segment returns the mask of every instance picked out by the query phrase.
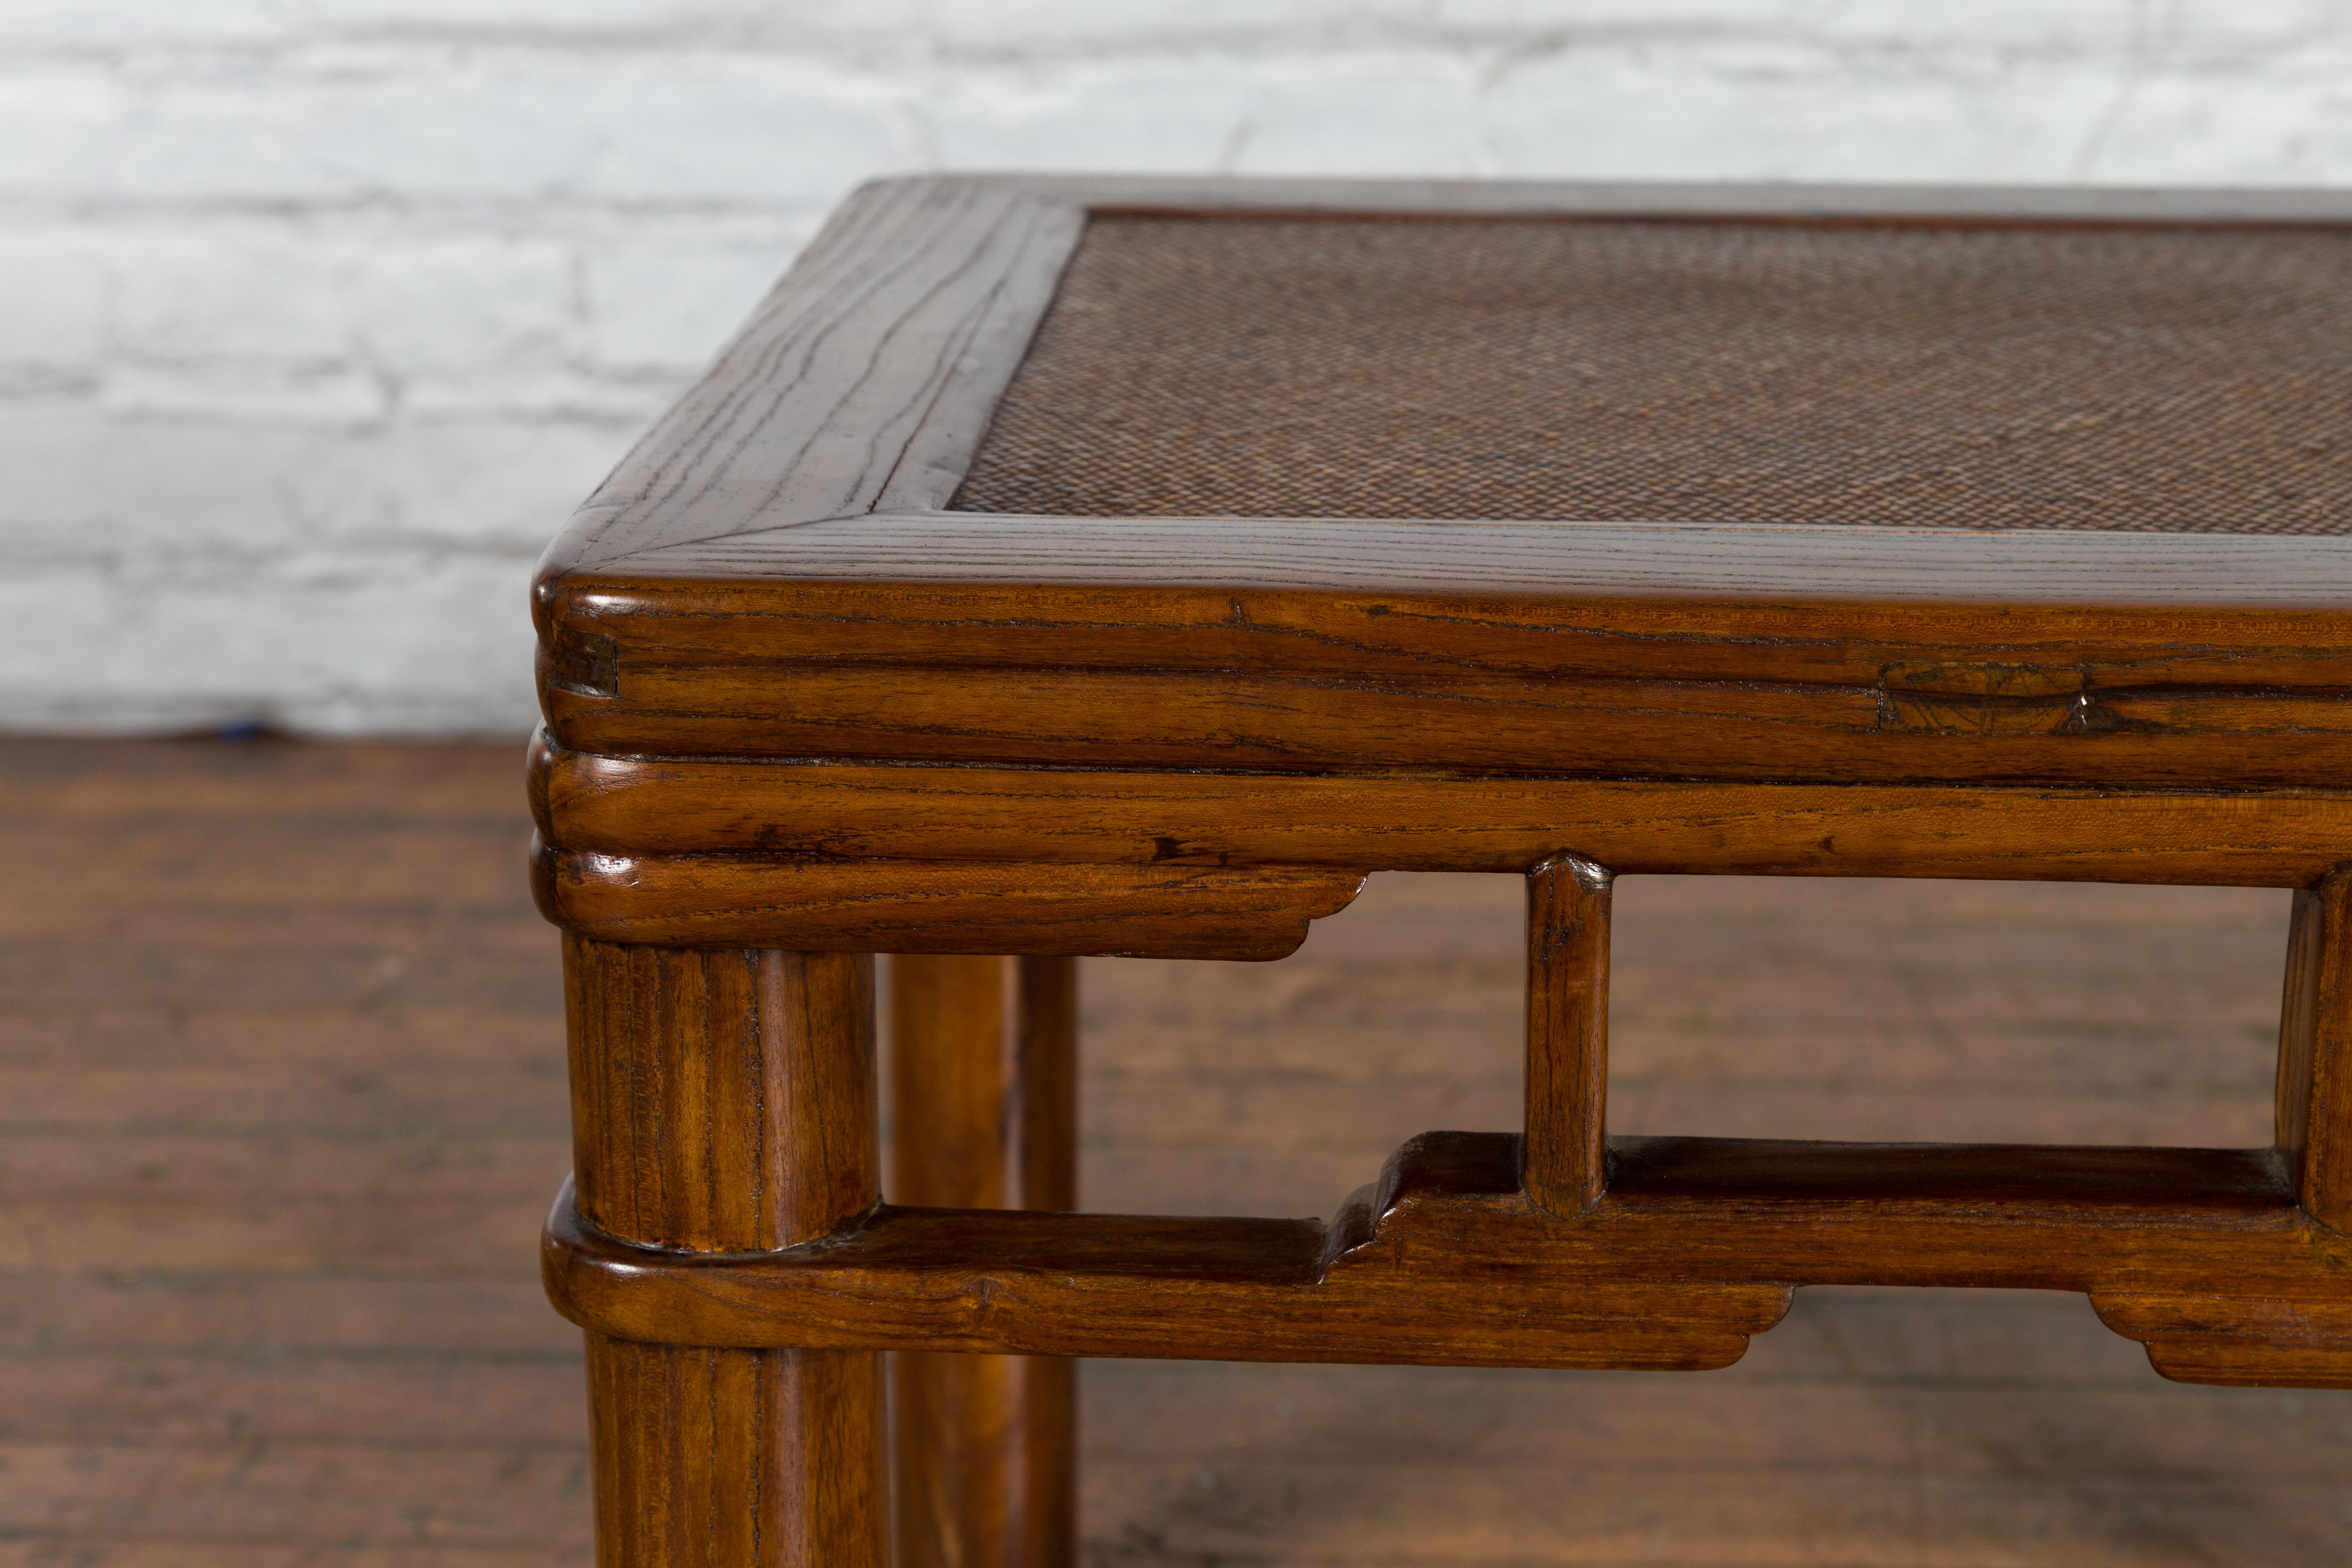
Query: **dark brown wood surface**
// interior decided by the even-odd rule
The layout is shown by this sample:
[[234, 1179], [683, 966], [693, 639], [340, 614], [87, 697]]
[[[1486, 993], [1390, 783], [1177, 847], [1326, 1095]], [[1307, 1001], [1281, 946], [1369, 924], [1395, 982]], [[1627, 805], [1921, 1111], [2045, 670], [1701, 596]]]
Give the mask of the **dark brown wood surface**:
[[[659, 950], [572, 939], [564, 946], [576, 1175], [572, 1188], [591, 1223], [673, 1256], [791, 1248], [863, 1218], [881, 1198], [873, 963], [867, 955]], [[599, 1563], [605, 1568], [680, 1568], [709, 1563], [760, 1568], [885, 1568], [888, 1559], [883, 1367], [872, 1352], [818, 1348], [707, 1349], [641, 1335], [590, 1333], [587, 1343]]]
[[[194, 745], [15, 742], [0, 746], [5, 1136], [0, 1138], [0, 1525], [6, 1568], [548, 1568], [584, 1563], [588, 1499], [577, 1331], [545, 1309], [530, 1254], [568, 1160], [555, 948], [525, 891], [512, 747]], [[2168, 1384], [2068, 1294], [1814, 1289], [1732, 1369], [1705, 1375], [1103, 1361], [1084, 1369], [1087, 1545], [1111, 1563], [1693, 1563], [1759, 1568], [1912, 1562], [2322, 1568], [2351, 1553], [2352, 1395]], [[2258, 890], [1626, 878], [1617, 887], [1613, 1119], [1624, 1133], [2248, 1145], [2267, 1141], [2285, 894]], [[1319, 1215], [1412, 1131], [1446, 1125], [1507, 1131], [1518, 1116], [1521, 891], [1517, 878], [1385, 877], [1279, 964], [1087, 962], [1086, 1189], [1097, 1209]]]
[[835, 216], [700, 382], [663, 416], [583, 506], [547, 559], [548, 583], [657, 546], [735, 530], [751, 511], [776, 521], [862, 513], [887, 501], [944, 500], [1039, 316], [1084, 219], [1079, 206], [985, 183], [910, 180], [866, 185]]
[[1561, 216], [1675, 215], [1847, 219], [2345, 224], [2352, 210], [2339, 191], [2170, 191], [1379, 181], [1274, 181], [956, 175], [877, 181], [851, 196], [695, 389], [668, 414], [589, 500], [548, 560], [553, 574], [773, 526], [883, 510], [940, 507], [951, 496], [990, 407], [1024, 349], [1089, 209]]
[[[1639, 1369], [1722, 1367], [1781, 1316], [1795, 1286], [1936, 1284], [2082, 1290], [2171, 1378], [2290, 1387], [2352, 1387], [2352, 1309], [2338, 1283], [2352, 1254], [2327, 1200], [2345, 1135], [2333, 1111], [2341, 871], [2297, 897], [2282, 1013], [2277, 1147], [2253, 1150], [1845, 1143], [1654, 1138], [1604, 1142], [1612, 874], [1580, 857], [1559, 856], [1528, 876], [1525, 1135], [1428, 1132], [1411, 1140], [1321, 1227], [1303, 1222], [1024, 1215], [938, 1204], [861, 1213], [802, 1247], [690, 1258], [605, 1233], [591, 1207], [560, 1198], [542, 1254], [551, 1300], [583, 1327], [615, 1340], [753, 1349], [793, 1347]], [[935, 1080], [948, 1143], [938, 1167], [1001, 1164], [954, 1143], [1003, 1140], [1004, 960], [911, 971], [909, 1094]], [[908, 1189], [961, 1196], [918, 1154]], [[943, 1010], [945, 975], [988, 978], [992, 983]], [[951, 1035], [965, 1059], [942, 1068], [936, 1039]], [[984, 1168], [979, 1196], [999, 1189]]]
[[2290, 933], [2282, 1012], [2276, 1142], [2305, 1210], [2339, 1231], [2352, 1232], [2352, 977], [2347, 974], [2347, 949], [2352, 942], [2352, 868], [2338, 869], [2316, 887], [2297, 890]]
[[[1827, 785], [1430, 776], [1286, 777], [1206, 772], [1131, 774], [1105, 771], [625, 759], [538, 749], [533, 799], [545, 836], [567, 852], [584, 884], [605, 855], [640, 865], [676, 861], [681, 879], [717, 879], [741, 855], [746, 884], [761, 879], [761, 858], [866, 862], [965, 859], [1171, 868], [1315, 867], [1523, 872], [1570, 846], [1619, 871], [2011, 878], [2309, 887], [2352, 857], [2352, 793]], [[626, 874], [596, 878], [590, 890], [623, 905], [639, 896]]]
[[796, 858], [614, 856], [552, 850], [542, 844], [534, 848], [534, 885], [542, 912], [569, 931], [610, 942], [682, 947], [780, 947], [816, 952], [1009, 952], [1049, 956], [1108, 953], [1199, 958], [1271, 959], [1296, 950], [1310, 921], [1344, 907], [1362, 885], [1362, 873], [1319, 868], [1248, 868], [905, 861], [820, 861]]
[[[1057, 564], [1046, 534], [1070, 520], [955, 520], [967, 535], [995, 529], [983, 549], [901, 533], [888, 519], [793, 530], [748, 586], [703, 561], [670, 563], [667, 577], [582, 579], [550, 614], [554, 660], [543, 696], [553, 734], [574, 750], [614, 753], [766, 754], [1324, 769], [1400, 767], [1794, 779], [2008, 779], [2158, 784], [2334, 784], [2347, 734], [2346, 605], [2331, 595], [2352, 579], [2352, 541], [2093, 533], [1986, 538], [1893, 530], [1719, 530], [1720, 538], [1566, 525], [1245, 522], [1218, 572], [1219, 529], [1194, 519], [1152, 528], [1124, 519], [1108, 558], [1181, 563], [1159, 587]], [[1238, 564], [1255, 551], [1281, 563], [1264, 574]]]
[[[1609, 1190], [1570, 1221], [1542, 1215], [1518, 1190], [1519, 1146], [1510, 1135], [1438, 1133], [1404, 1145], [1378, 1186], [1363, 1190], [1324, 1228], [1305, 1222], [1022, 1215], [940, 1209], [889, 1210], [827, 1247], [736, 1258], [686, 1258], [618, 1245], [558, 1215], [546, 1255], [551, 1296], [574, 1321], [620, 1337], [721, 1344], [886, 1348], [939, 1342], [970, 1350], [1243, 1360], [1359, 1361], [1633, 1369], [1721, 1367], [1781, 1317], [1794, 1285], [1950, 1285], [2084, 1290], [2118, 1330], [2146, 1340], [2158, 1370], [2184, 1380], [2352, 1388], [2352, 1306], [2338, 1285], [2352, 1243], [2301, 1214], [2284, 1170], [2264, 1152], [1986, 1145], [1873, 1145], [1682, 1139], [1621, 1140], [1613, 1148]], [[2147, 1301], [2202, 1303], [2205, 1319], [2145, 1317]]]
[[1228, 669], [1279, 674], [1477, 675], [1659, 681], [1727, 679], [1950, 690], [1973, 673], [1981, 695], [2048, 700], [2062, 691], [2128, 692], [2136, 686], [2340, 687], [2342, 539], [2200, 534], [1971, 533], [1900, 529], [1185, 519], [1087, 520], [950, 513], [844, 519], [777, 530], [769, 581], [736, 582], [719, 563], [682, 559], [663, 571], [578, 581], [542, 632], [553, 640], [548, 677], [579, 722], [594, 722], [633, 673], [658, 686], [696, 669], [744, 676], [747, 666]]
[[[1076, 1207], [1076, 965], [1068, 959], [899, 954], [891, 959], [890, 1189], [900, 1202], [972, 1208], [1066, 1210]], [[897, 1568], [1070, 1568], [1077, 1542], [1074, 1363], [1060, 1358], [914, 1352], [892, 1358], [894, 1545]]]
[[[1582, 187], [1101, 183], [942, 177], [868, 186], [842, 211], [718, 362], [586, 504], [542, 567], [537, 597], [547, 719], [565, 746], [611, 754], [783, 755], [1310, 770], [1409, 766], [1663, 776], [2334, 785], [2345, 773], [2352, 539], [2162, 533], [2010, 533], [1653, 522], [1030, 518], [943, 512], [1092, 207], [1486, 213], [1674, 212], [1918, 219], [1918, 193]], [[2341, 197], [1952, 192], [1951, 221], [2049, 217], [2065, 204], [2091, 221], [2347, 222]]]
[[[643, 668], [620, 680], [613, 696], [550, 695], [552, 732], [572, 748], [601, 753], [814, 757], [1178, 768], [1207, 765], [1307, 773], [1374, 769], [1816, 782], [2005, 781], [2219, 787], [2336, 785], [2352, 767], [2352, 703], [2339, 686], [2345, 668], [2297, 669], [2298, 684], [2087, 689], [2080, 667], [2032, 665], [2067, 678], [2071, 689], [2006, 699], [1992, 689], [2019, 665], [1972, 647], [1946, 647], [1926, 659], [1951, 689], [1898, 687], [1892, 665], [1853, 685], [1768, 683], [1752, 669], [1690, 681], [1425, 671], [1389, 679], [1363, 670], [1296, 674], [1007, 667], [732, 663]], [[2302, 571], [2325, 576], [2326, 563], [2305, 562]]]
[[1600, 1198], [1608, 1183], [1605, 1111], [1608, 1080], [1607, 1039], [1612, 873], [1601, 866], [1564, 855], [1538, 867], [1528, 876], [1527, 1074], [1519, 1176], [1528, 1202], [1539, 1214], [1563, 1218], [1580, 1214]]

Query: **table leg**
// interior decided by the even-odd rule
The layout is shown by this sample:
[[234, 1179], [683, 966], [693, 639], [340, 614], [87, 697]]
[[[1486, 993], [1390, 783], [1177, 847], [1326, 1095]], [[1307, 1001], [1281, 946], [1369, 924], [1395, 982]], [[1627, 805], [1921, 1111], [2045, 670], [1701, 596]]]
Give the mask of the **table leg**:
[[[900, 955], [892, 960], [893, 1050], [890, 1195], [893, 1203], [954, 1207], [1067, 1209], [1075, 1205], [1075, 961], [1065, 959]], [[1075, 1560], [1075, 1363], [1056, 1358], [910, 1352], [893, 1357], [895, 1516], [898, 1568], [1067, 1568]]]
[[2337, 1231], [2352, 1231], [2352, 869], [2341, 868], [2315, 888], [2298, 890], [2294, 898], [2282, 1017], [2277, 1105], [2277, 1141], [2302, 1208]]
[[[566, 939], [577, 1205], [589, 1225], [628, 1240], [704, 1252], [775, 1249], [831, 1233], [878, 1202], [878, 1134], [874, 1077], [872, 959], [861, 955], [655, 949]], [[625, 1342], [589, 1336], [598, 1563], [604, 1568], [880, 1568], [887, 1555], [880, 1358], [864, 1351], [721, 1350]]]

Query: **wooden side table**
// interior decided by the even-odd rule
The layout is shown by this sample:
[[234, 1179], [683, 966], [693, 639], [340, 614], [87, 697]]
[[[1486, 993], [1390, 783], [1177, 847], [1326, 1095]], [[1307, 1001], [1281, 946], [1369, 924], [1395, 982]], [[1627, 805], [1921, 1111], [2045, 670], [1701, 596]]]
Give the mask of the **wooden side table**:
[[[852, 199], [713, 367], [588, 502], [548, 558], [536, 592], [546, 725], [532, 763], [541, 907], [566, 931], [578, 1167], [545, 1241], [550, 1294], [590, 1338], [601, 1562], [617, 1565], [880, 1563], [893, 1489], [906, 1563], [1067, 1563], [1071, 1558], [1069, 1363], [1043, 1357], [1142, 1356], [1686, 1369], [1728, 1364], [1806, 1283], [2002, 1286], [2078, 1291], [2173, 1379], [2352, 1387], [2352, 982], [2346, 970], [2352, 756], [2352, 209], [2341, 196], [971, 179], [883, 183]], [[2294, 887], [2274, 1149], [1915, 1146], [1604, 1135], [1611, 879], [1634, 872], [1936, 876]], [[1073, 954], [1277, 959], [1378, 869], [1482, 870], [1527, 878], [1529, 951], [1525, 1136], [1436, 1131], [1411, 1141], [1327, 1223], [1072, 1214]], [[879, 1203], [872, 959], [897, 961], [898, 1205]], [[899, 1352], [896, 1489], [886, 1487], [882, 1352]]]

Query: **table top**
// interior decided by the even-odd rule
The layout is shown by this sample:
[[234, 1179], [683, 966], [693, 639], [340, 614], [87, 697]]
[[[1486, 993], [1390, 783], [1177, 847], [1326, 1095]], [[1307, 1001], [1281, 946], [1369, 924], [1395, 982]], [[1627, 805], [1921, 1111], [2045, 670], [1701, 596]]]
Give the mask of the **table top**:
[[[882, 732], [862, 697], [744, 697], [745, 671], [931, 670], [1192, 672], [1189, 701], [1216, 680], [1535, 681], [1763, 684], [1847, 697], [1844, 729], [1992, 740], [1994, 777], [2152, 776], [2211, 734], [2263, 734], [2304, 761], [2251, 764], [2250, 780], [2293, 781], [2319, 765], [2352, 644], [2352, 194], [1095, 180], [971, 176], [885, 182], [847, 205], [710, 369], [585, 505], [543, 565], [539, 590], [550, 722], [567, 744], [644, 752], [935, 755]], [[1154, 751], [1141, 737], [1187, 728], [1158, 709], [1097, 728], [1104, 761], [1214, 752], [1207, 738]], [[2181, 692], [2328, 702], [2327, 712], [2183, 719]], [[937, 756], [1068, 761], [1009, 731]], [[1392, 745], [1327, 749], [1295, 765], [1390, 765], [1420, 753]]]

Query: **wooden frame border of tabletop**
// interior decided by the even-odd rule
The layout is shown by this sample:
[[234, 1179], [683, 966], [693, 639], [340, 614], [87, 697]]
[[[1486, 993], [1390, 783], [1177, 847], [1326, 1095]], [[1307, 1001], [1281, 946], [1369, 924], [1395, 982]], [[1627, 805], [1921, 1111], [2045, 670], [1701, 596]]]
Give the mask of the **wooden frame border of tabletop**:
[[[980, 516], [948, 507], [1092, 212], [1709, 216], [1862, 223], [2346, 225], [2343, 193], [2114, 193], [965, 178], [893, 181], [862, 190], [551, 549], [535, 587], [544, 728], [530, 754], [535, 894], [565, 937], [577, 1169], [545, 1233], [550, 1298], [589, 1334], [600, 1563], [879, 1566], [891, 1551], [882, 1352], [912, 1352], [898, 1371], [897, 1548], [907, 1568], [1068, 1563], [1072, 1539], [1067, 1362], [947, 1363], [938, 1352], [1662, 1368], [1724, 1366], [1809, 1283], [1961, 1284], [2079, 1290], [2170, 1378], [2352, 1387], [2352, 537], [1943, 531], [1618, 522]], [[2293, 888], [2273, 1149], [2250, 1151], [1610, 1138], [1605, 1122], [1610, 888], [1642, 872], [2011, 878]], [[1073, 955], [1276, 959], [1387, 868], [1517, 873], [1528, 883], [1528, 1118], [1522, 1135], [1433, 1132], [1409, 1142], [1327, 1222], [1078, 1215], [1070, 1199]], [[881, 1201], [872, 953], [898, 953], [898, 1125], [920, 1133]]]

